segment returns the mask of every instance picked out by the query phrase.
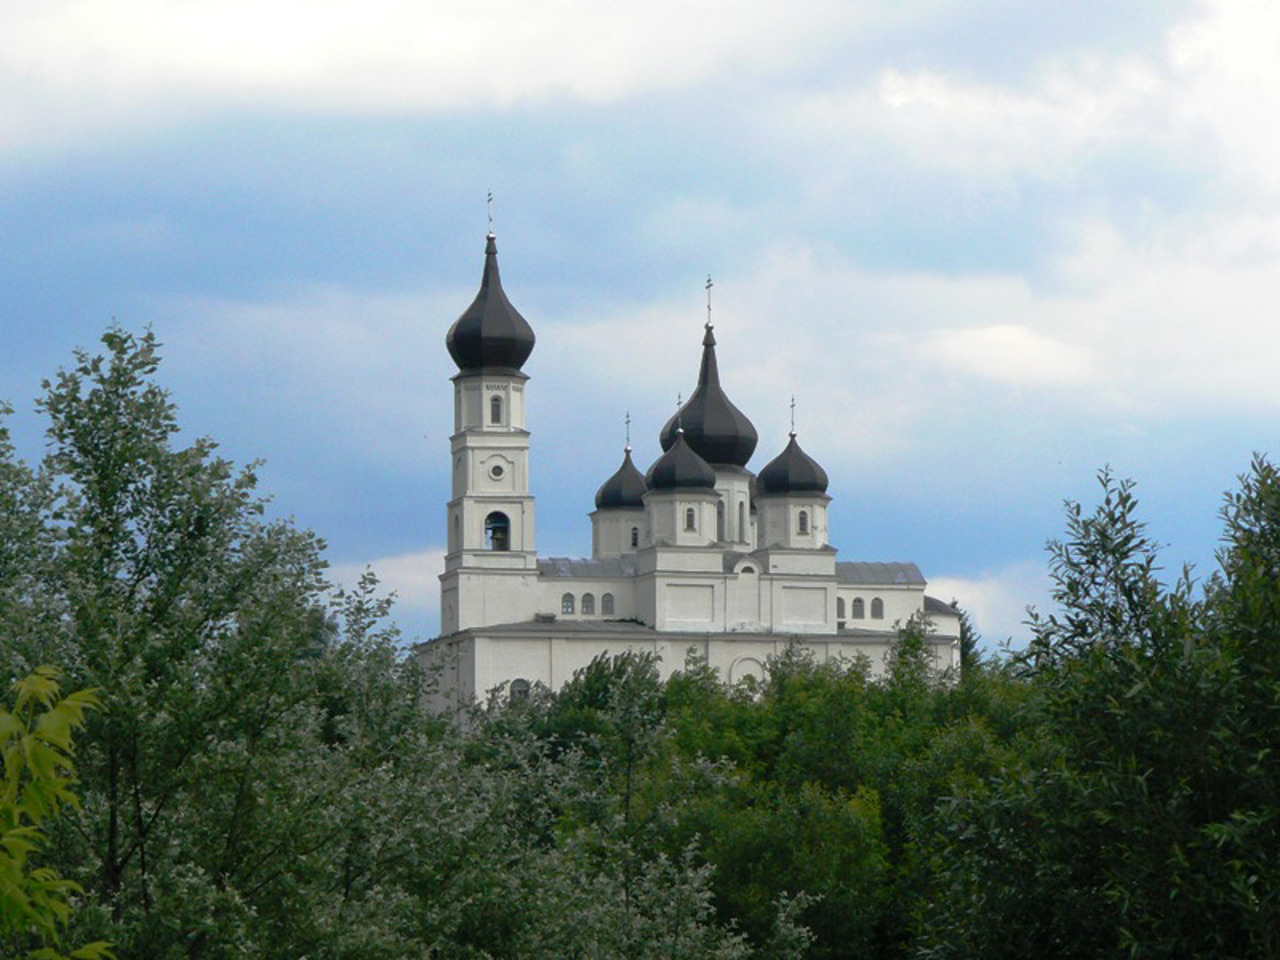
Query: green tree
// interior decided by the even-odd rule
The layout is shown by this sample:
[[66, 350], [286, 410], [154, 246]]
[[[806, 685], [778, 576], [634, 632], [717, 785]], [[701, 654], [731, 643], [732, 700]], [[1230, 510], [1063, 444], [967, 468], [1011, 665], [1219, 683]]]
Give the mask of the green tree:
[[[156, 380], [159, 348], [153, 337], [111, 330], [102, 356], [80, 351], [73, 366], [50, 381], [40, 408], [48, 419], [48, 453], [39, 470], [28, 470], [0, 441], [0, 532], [31, 537], [32, 550], [0, 550], [0, 670], [15, 673], [36, 662], [63, 662], [75, 684], [103, 689], [104, 710], [89, 717], [78, 753], [82, 810], [50, 822], [47, 861], [86, 891], [66, 934], [76, 940], [106, 937], [126, 956], [230, 958], [573, 957], [748, 956], [753, 950], [710, 906], [710, 871], [691, 844], [671, 854], [647, 843], [662, 806], [663, 699], [651, 663], [626, 664], [602, 683], [590, 672], [570, 687], [558, 714], [549, 702], [476, 712], [469, 727], [450, 726], [425, 712], [427, 678], [405, 657], [371, 575], [343, 595], [327, 587], [319, 539], [286, 523], [266, 521], [253, 467], [236, 469], [205, 439], [183, 442], [172, 401]], [[797, 956], [805, 937], [781, 903], [772, 944], [778, 957]]]
[[0, 708], [0, 758], [3, 762], [3, 778], [0, 782], [0, 944], [6, 957], [26, 956], [34, 960], [92, 960], [113, 955], [105, 942], [98, 941], [73, 950], [68, 956], [60, 952], [61, 934], [72, 913], [71, 896], [82, 892], [77, 884], [60, 876], [55, 869], [35, 866], [30, 858], [46, 844], [42, 827], [66, 806], [76, 806], [73, 734], [84, 726], [86, 712], [99, 704], [90, 691], [79, 691], [59, 700], [58, 670], [44, 665], [14, 685], [13, 709]]
[[1025, 663], [1028, 686], [1021, 754], [983, 789], [956, 796], [938, 817], [948, 844], [939, 854], [940, 892], [928, 924], [928, 957], [1108, 956], [1273, 957], [1280, 948], [1280, 875], [1273, 852], [1280, 847], [1275, 714], [1280, 679], [1272, 641], [1280, 599], [1273, 561], [1280, 553], [1280, 496], [1272, 468], [1261, 459], [1227, 502], [1221, 569], [1198, 600], [1186, 574], [1169, 589], [1160, 583], [1154, 545], [1138, 518], [1132, 485], [1101, 474], [1102, 499], [1091, 515], [1069, 504], [1066, 540], [1051, 546], [1051, 570], [1061, 614], [1034, 620], [1036, 636]]

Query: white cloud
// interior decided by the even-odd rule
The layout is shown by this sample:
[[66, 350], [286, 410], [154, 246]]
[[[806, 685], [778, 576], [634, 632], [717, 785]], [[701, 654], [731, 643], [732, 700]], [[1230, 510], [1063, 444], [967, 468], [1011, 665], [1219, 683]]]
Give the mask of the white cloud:
[[439, 607], [439, 576], [444, 572], [444, 548], [434, 548], [428, 550], [372, 559], [366, 563], [342, 563], [332, 565], [329, 570], [330, 579], [336, 584], [347, 589], [353, 588], [366, 571], [371, 569], [378, 578], [380, 591], [384, 594], [394, 592], [396, 598], [392, 617], [398, 620], [409, 619], [415, 622], [438, 617]]
[[1021, 324], [1004, 323], [965, 329], [945, 329], [932, 334], [923, 345], [924, 353], [941, 366], [954, 368], [982, 379], [1016, 385], [1045, 387], [1087, 385], [1099, 373], [1098, 364], [1089, 349], [1040, 334]]
[[909, 72], [894, 68], [885, 69], [871, 87], [810, 95], [795, 105], [788, 104], [784, 125], [857, 152], [869, 140], [878, 139], [934, 170], [964, 170], [985, 179], [1016, 169], [1037, 177], [1070, 176], [1081, 154], [1105, 142], [1131, 138], [1150, 130], [1152, 102], [1163, 93], [1153, 67], [1136, 60], [1107, 63], [1091, 62], [1072, 70], [1055, 64], [1029, 89], [1010, 89], [924, 69]]
[[0, 47], [0, 141], [35, 140], [132, 119], [178, 118], [220, 106], [279, 106], [307, 111], [417, 112], [520, 105], [564, 98], [603, 103], [647, 91], [676, 89], [721, 72], [768, 73], [802, 58], [804, 48], [862, 19], [861, 6], [821, 0], [800, 11], [782, 4], [717, 1], [690, 4], [667, 0], [602, 4], [581, 0], [557, 0], [536, 4], [512, 0], [485, 0], [464, 4], [432, 0], [188, 0], [51, 0], [8, 7]]
[[1025, 624], [1029, 605], [1043, 614], [1050, 609], [1050, 584], [1043, 562], [1024, 561], [974, 576], [932, 576], [928, 588], [930, 595], [949, 601], [954, 600], [969, 613], [986, 646], [993, 649], [1010, 638], [1015, 647], [1022, 647], [1031, 637]]
[[[195, 396], [219, 396], [220, 406], [207, 432], [226, 438], [245, 425], [272, 423], [272, 431], [282, 435], [322, 433], [342, 456], [418, 469], [427, 453], [421, 442], [425, 432], [448, 430], [448, 360], [436, 343], [423, 344], [424, 330], [443, 327], [474, 294], [458, 290], [416, 295], [367, 294], [337, 287], [310, 287], [263, 300], [181, 300], [162, 303], [156, 329], [170, 359], [169, 365]], [[298, 410], [307, 410], [306, 420], [297, 421]]]

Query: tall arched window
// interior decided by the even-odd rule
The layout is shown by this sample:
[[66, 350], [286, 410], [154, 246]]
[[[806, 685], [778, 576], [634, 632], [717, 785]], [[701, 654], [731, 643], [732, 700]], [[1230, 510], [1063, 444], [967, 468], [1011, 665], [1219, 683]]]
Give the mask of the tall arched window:
[[515, 703], [529, 700], [531, 686], [528, 680], [522, 678], [518, 678], [510, 682], [509, 691], [509, 702]]
[[582, 596], [581, 605], [581, 613], [584, 615], [595, 615], [595, 599], [592, 593], [587, 593]]
[[687, 507], [685, 513], [685, 531], [696, 531], [696, 514], [693, 507]]
[[846, 608], [844, 597], [837, 597], [836, 614], [838, 620], [844, 620]]
[[632, 527], [630, 534], [630, 544], [632, 548], [638, 548], [639, 538], [639, 531], [638, 527]]
[[485, 521], [485, 532], [488, 549], [495, 551], [508, 551], [510, 547], [510, 522], [507, 516], [501, 512], [495, 511], [488, 515]]
[[747, 530], [745, 518], [745, 502], [739, 500], [737, 515], [737, 540], [742, 541], [747, 541]]
[[717, 503], [717, 539], [722, 541], [726, 539], [726, 535], [725, 524], [726, 520], [724, 503], [721, 501]]
[[872, 598], [871, 607], [871, 619], [884, 619], [884, 604], [881, 598]]
[[851, 602], [851, 619], [865, 619], [865, 608], [864, 599], [860, 598], [854, 598]]
[[573, 594], [569, 593], [562, 594], [561, 609], [561, 613], [571, 615], [575, 613], [575, 600]]
[[809, 534], [809, 516], [806, 510], [800, 510], [798, 517], [798, 534]]
[[604, 593], [601, 599], [601, 614], [605, 616], [613, 615], [615, 611], [614, 600], [614, 595], [611, 593]]
[[490, 401], [490, 424], [501, 424], [502, 420], [502, 398], [498, 395], [492, 395]]

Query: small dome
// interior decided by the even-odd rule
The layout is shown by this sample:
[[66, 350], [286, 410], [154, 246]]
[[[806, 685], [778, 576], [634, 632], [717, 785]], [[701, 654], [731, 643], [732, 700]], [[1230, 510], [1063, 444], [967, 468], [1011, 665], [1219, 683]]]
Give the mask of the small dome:
[[793, 432], [785, 450], [761, 470], [757, 479], [759, 492], [766, 495], [805, 493], [825, 494], [828, 486], [828, 477], [824, 469], [801, 449]]
[[643, 495], [647, 489], [644, 477], [632, 463], [630, 447], [627, 446], [621, 467], [601, 486], [596, 495], [595, 502], [597, 509], [626, 508], [643, 508]]
[[531, 327], [509, 301], [502, 287], [499, 275], [495, 236], [488, 234], [484, 270], [480, 290], [472, 303], [447, 332], [446, 345], [460, 372], [473, 372], [485, 370], [518, 372], [533, 350], [536, 338]]
[[690, 488], [714, 489], [715, 483], [715, 473], [707, 463], [686, 441], [683, 431], [677, 429], [673, 444], [650, 468], [645, 479], [649, 490], [668, 490]]
[[697, 387], [689, 399], [664, 427], [660, 436], [661, 447], [667, 451], [673, 445], [677, 428], [683, 427], [688, 445], [710, 464], [744, 466], [750, 460], [758, 441], [757, 431], [747, 417], [731, 403], [720, 386], [715, 349], [716, 343], [712, 327], [708, 324], [703, 341], [703, 355]]

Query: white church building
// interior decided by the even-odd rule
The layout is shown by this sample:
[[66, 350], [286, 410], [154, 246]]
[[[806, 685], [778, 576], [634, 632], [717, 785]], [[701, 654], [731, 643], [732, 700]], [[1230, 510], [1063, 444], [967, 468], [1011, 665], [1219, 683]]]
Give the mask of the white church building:
[[663, 454], [642, 474], [625, 448], [621, 464], [599, 489], [591, 515], [591, 558], [539, 558], [535, 544], [535, 506], [530, 484], [531, 437], [526, 415], [529, 378], [520, 370], [536, 345], [534, 331], [506, 297], [499, 276], [495, 237], [488, 235], [480, 292], [447, 333], [446, 345], [455, 363], [451, 498], [446, 507], [447, 551], [441, 582], [441, 636], [418, 647], [422, 659], [441, 671], [441, 688], [451, 700], [478, 698], [505, 681], [516, 692], [538, 683], [557, 689], [598, 654], [640, 650], [659, 654], [663, 676], [683, 667], [691, 651], [731, 682], [762, 674], [768, 658], [797, 643], [821, 658], [867, 658], [873, 670], [881, 669], [899, 627], [913, 617], [927, 616], [938, 670], [959, 668], [959, 617], [951, 606], [927, 595], [925, 580], [915, 563], [840, 561], [828, 540], [829, 482], [824, 469], [802, 450], [793, 431], [785, 448], [755, 474], [748, 466], [759, 442], [753, 425], [727, 397], [720, 383], [713, 326], [706, 323], [696, 388], [659, 434]]

